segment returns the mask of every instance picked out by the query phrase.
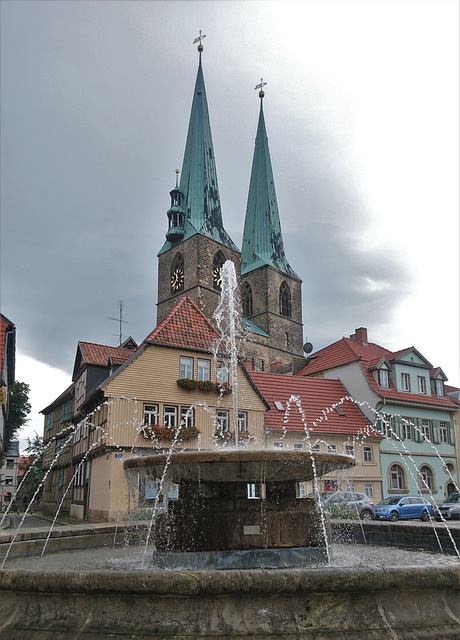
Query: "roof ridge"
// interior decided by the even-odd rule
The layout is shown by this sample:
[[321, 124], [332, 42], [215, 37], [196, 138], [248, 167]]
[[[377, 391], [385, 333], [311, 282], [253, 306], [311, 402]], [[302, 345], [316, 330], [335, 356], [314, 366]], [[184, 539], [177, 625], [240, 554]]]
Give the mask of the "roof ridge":
[[154, 342], [157, 334], [161, 332], [163, 328], [169, 324], [174, 316], [178, 314], [181, 309], [185, 304], [189, 304], [192, 308], [201, 318], [215, 334], [217, 339], [221, 335], [205, 315], [189, 296], [185, 295], [180, 300], [164, 319], [147, 337], [143, 342]]

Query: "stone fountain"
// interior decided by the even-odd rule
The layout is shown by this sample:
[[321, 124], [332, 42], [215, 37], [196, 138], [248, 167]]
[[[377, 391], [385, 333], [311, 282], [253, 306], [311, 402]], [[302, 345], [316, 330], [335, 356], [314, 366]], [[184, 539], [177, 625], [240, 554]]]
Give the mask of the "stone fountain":
[[[165, 487], [175, 484], [179, 487], [177, 500], [169, 501], [167, 509], [156, 516], [153, 536], [157, 552], [154, 556], [156, 566], [175, 568], [248, 568], [310, 565], [314, 562], [327, 561], [327, 528], [315, 497], [298, 498], [298, 481], [308, 481], [314, 477], [314, 471], [321, 475], [338, 468], [347, 468], [354, 465], [354, 459], [346, 455], [332, 454], [317, 454], [314, 459], [308, 452], [246, 449], [221, 450], [215, 451], [188, 451], [131, 458], [124, 462], [125, 473], [132, 476], [136, 485], [139, 474], [145, 479], [161, 478]], [[252, 486], [254, 500], [247, 497]]]

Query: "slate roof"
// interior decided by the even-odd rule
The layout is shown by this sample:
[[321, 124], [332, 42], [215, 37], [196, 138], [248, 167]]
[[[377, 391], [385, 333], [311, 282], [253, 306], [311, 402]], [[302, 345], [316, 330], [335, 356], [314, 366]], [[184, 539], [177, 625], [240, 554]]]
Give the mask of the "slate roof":
[[160, 344], [182, 348], [204, 351], [208, 352], [213, 351], [218, 342], [220, 335], [218, 332], [196, 305], [188, 296], [184, 296], [167, 316], [151, 333], [144, 342], [148, 344]]
[[[288, 402], [292, 395], [300, 398], [301, 406], [305, 414], [307, 427], [317, 434], [344, 435], [358, 435], [367, 434], [380, 437], [354, 403], [349, 400], [340, 401], [349, 395], [340, 381], [265, 373], [250, 372], [249, 374], [258, 389], [270, 405], [270, 410], [265, 413], [265, 425], [269, 430], [278, 431], [288, 430], [305, 433], [304, 424], [296, 404], [292, 401], [288, 424], [283, 423]], [[282, 403], [282, 409], [276, 408], [275, 401]], [[338, 411], [333, 407], [336, 403], [340, 407]]]

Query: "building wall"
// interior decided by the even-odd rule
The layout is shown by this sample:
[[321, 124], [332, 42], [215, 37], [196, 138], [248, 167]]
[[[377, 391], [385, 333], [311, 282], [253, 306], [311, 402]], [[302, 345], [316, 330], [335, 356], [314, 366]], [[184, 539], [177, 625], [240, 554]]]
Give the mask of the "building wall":
[[[214, 323], [213, 313], [220, 300], [220, 291], [213, 288], [212, 272], [213, 262], [215, 254], [220, 251], [226, 259], [234, 262], [236, 274], [240, 273], [241, 258], [239, 252], [231, 249], [211, 239], [200, 234], [196, 234], [168, 251], [160, 255], [158, 259], [158, 289], [157, 324], [160, 324], [184, 295], [189, 296], [210, 321]], [[181, 254], [184, 268], [184, 287], [179, 293], [171, 293], [171, 268], [177, 254]]]
[[[347, 485], [352, 484], [355, 491], [368, 494], [374, 504], [382, 499], [382, 477], [379, 450], [380, 439], [369, 437], [364, 438], [331, 434], [310, 433], [310, 444], [319, 446], [319, 453], [328, 453], [328, 445], [335, 446], [337, 454], [347, 454], [347, 446], [353, 446], [354, 450], [355, 466], [346, 470], [338, 470], [325, 475], [319, 479], [317, 486], [320, 493], [330, 490], [347, 490]], [[308, 450], [308, 443], [305, 435], [301, 432], [272, 432], [267, 437], [266, 444], [267, 448], [272, 448], [288, 450], [294, 450], [299, 449]], [[366, 460], [364, 454], [364, 446], [371, 447], [372, 460]], [[310, 493], [314, 490], [313, 483], [309, 482], [307, 486]]]

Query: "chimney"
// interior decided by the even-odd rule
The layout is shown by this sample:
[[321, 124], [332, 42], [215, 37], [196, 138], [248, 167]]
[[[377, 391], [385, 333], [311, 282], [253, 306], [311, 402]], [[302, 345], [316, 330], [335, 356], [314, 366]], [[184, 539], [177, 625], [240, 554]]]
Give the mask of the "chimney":
[[350, 338], [361, 343], [361, 344], [366, 345], [368, 344], [367, 328], [363, 327], [359, 327], [361, 328], [355, 329], [355, 333], [350, 336]]

